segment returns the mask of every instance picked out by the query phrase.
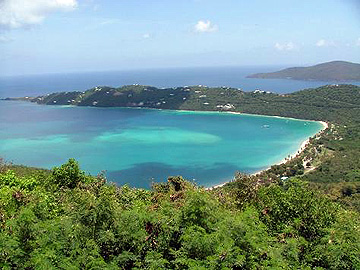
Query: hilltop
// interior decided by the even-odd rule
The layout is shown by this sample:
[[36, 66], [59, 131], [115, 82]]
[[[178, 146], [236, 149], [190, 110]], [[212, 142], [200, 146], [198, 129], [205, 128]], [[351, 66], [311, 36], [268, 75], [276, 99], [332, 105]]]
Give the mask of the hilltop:
[[227, 102], [242, 100], [247, 97], [241, 90], [227, 87], [210, 88], [203, 85], [187, 87], [165, 88], [158, 88], [150, 86], [140, 85], [128, 85], [117, 88], [105, 86], [98, 86], [83, 92], [63, 92], [50, 94], [33, 98], [21, 98], [24, 100], [35, 102], [39, 104], [54, 105], [70, 105], [83, 106], [106, 107], [140, 107], [145, 108], [168, 109], [201, 110], [229, 110], [235, 108]]
[[343, 61], [332, 61], [308, 67], [293, 67], [284, 69], [276, 72], [266, 73], [259, 73], [247, 76], [249, 78], [276, 79], [284, 79], [307, 80], [334, 81], [360, 81], [360, 64]]
[[[349, 115], [358, 110], [360, 105], [359, 87], [351, 85], [329, 85], [314, 89], [308, 89], [284, 95], [258, 90], [251, 92], [245, 92], [237, 88], [223, 87], [218, 87], [212, 88], [204, 86], [195, 86], [171, 88], [158, 88], [149, 86], [137, 85], [129, 85], [116, 88], [104, 86], [100, 87], [95, 87], [83, 92], [64, 92], [49, 94], [44, 96], [20, 98], [20, 100], [24, 100], [47, 105], [66, 105], [81, 106], [104, 107], [132, 107], [162, 109], [179, 110], [214, 111], [227, 111], [278, 116], [291, 117], [310, 120], [339, 121], [349, 121]], [[336, 113], [329, 113], [330, 109], [336, 110]]]

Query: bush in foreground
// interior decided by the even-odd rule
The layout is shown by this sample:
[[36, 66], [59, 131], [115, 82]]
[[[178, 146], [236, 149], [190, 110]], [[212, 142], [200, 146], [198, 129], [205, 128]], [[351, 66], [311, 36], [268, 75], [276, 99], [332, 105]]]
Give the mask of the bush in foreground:
[[[36, 173], [21, 177], [8, 170], [0, 173], [0, 266], [5, 269], [212, 269], [310, 269], [315, 267], [330, 269], [360, 269], [360, 225], [358, 213], [344, 210], [324, 197], [310, 190], [305, 183], [295, 180], [282, 185], [272, 184], [256, 187], [249, 179], [244, 182], [240, 176], [231, 188], [208, 191], [178, 177], [170, 177], [168, 183], [155, 184], [152, 190], [133, 189], [126, 186], [118, 187], [105, 181], [103, 177], [85, 176], [74, 159], [54, 170], [51, 174]], [[241, 191], [245, 189], [251, 191], [250, 195]]]

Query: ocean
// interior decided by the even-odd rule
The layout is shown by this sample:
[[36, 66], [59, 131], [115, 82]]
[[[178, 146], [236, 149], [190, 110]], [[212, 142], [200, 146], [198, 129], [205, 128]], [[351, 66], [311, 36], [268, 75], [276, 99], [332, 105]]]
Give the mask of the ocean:
[[[121, 71], [93, 72], [81, 73], [53, 74], [20, 76], [0, 77], [0, 98], [12, 97], [33, 96], [54, 92], [79, 90], [83, 91], [96, 86], [112, 86], [116, 87], [124, 85], [136, 84], [149, 85], [157, 87], [171, 87], [196, 85], [219, 86], [226, 86], [240, 88], [246, 91], [253, 91], [258, 89], [280, 93], [290, 93], [301, 89], [317, 87], [328, 84], [336, 84], [339, 82], [307, 81], [303, 81], [276, 79], [256, 79], [246, 78], [247, 75], [262, 72], [269, 72], [278, 70], [285, 67], [273, 66], [256, 67], [223, 67], [191, 68], [176, 68], [145, 70]], [[350, 83], [360, 85], [360, 82], [341, 82], [344, 83]]]
[[14, 101], [0, 101], [0, 156], [13, 163], [50, 169], [64, 163], [71, 157], [79, 161], [82, 169], [94, 176], [104, 170], [109, 181], [122, 185], [127, 184], [133, 187], [149, 188], [152, 182], [166, 181], [169, 175], [181, 175], [185, 178], [207, 187], [223, 183], [232, 179], [236, 171], [251, 173], [264, 169], [297, 151], [302, 142], [319, 131], [322, 127], [321, 123], [317, 122], [283, 118], [218, 112], [190, 112], [129, 108], [106, 108], [38, 105], [33, 103]]

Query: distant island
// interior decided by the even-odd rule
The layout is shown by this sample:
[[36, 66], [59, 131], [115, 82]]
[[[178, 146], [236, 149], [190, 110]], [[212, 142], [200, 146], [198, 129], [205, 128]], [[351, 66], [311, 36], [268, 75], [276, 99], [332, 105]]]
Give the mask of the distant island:
[[308, 67], [293, 67], [284, 69], [279, 71], [268, 73], [261, 73], [253, 74], [246, 77], [248, 78], [275, 79], [283, 79], [306, 80], [333, 81], [360, 81], [360, 64], [343, 61], [332, 61]]

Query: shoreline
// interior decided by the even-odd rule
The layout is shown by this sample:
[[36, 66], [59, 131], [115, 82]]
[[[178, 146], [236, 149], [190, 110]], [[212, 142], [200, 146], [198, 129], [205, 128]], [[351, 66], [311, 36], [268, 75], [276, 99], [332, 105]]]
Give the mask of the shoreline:
[[[280, 165], [285, 163], [295, 158], [297, 155], [302, 153], [305, 149], [309, 143], [310, 139], [311, 138], [308, 138], [304, 141], [303, 141], [298, 149], [295, 153], [289, 155], [278, 162], [274, 164], [273, 164], [266, 168], [251, 174], [249, 175], [251, 176], [255, 176], [260, 174], [268, 170], [273, 166], [276, 165]], [[321, 123], [323, 127], [320, 131], [316, 133], [313, 137], [320, 134], [327, 129], [329, 125], [327, 122], [323, 121], [316, 121]], [[214, 189], [219, 188], [231, 182], [233, 179], [223, 183], [212, 186], [205, 188], [206, 190], [210, 190]], [[314, 121], [316, 120], [303, 120], [306, 121]], [[302, 120], [300, 119], [295, 119], [298, 120]]]
[[35, 105], [39, 105], [56, 107], [69, 108], [75, 108], [73, 107], [82, 108], [105, 109], [117, 109], [115, 108], [124, 109], [149, 110], [152, 110], [168, 112], [193, 113], [219, 114], [228, 114], [241, 115], [259, 117], [267, 117], [284, 119], [288, 119], [296, 121], [319, 122], [323, 125], [327, 126], [326, 122], [319, 120], [312, 120], [290, 117], [274, 115], [267, 115], [250, 113], [231, 111], [208, 110], [203, 110], [169, 109], [165, 109], [145, 107], [137, 107], [115, 106], [110, 106], [106, 107], [100, 106], [90, 106], [68, 105], [63, 105], [45, 104], [41, 104], [36, 102], [32, 102], [28, 100], [22, 100], [16, 99], [14, 100], [0, 99], [0, 101], [17, 101], [31, 103]]
[[[45, 104], [33, 103], [36, 105], [41, 105], [66, 108], [71, 107], [77, 107], [82, 108], [80, 107], [99, 109], [104, 109], [115, 108], [145, 110], [152, 110], [172, 112], [189, 113], [196, 113], [219, 114], [224, 114], [243, 115], [257, 117], [273, 117], [283, 119], [289, 119], [295, 121], [314, 122], [318, 122], [322, 124], [322, 128], [317, 133], [312, 136], [313, 137], [321, 133], [328, 128], [329, 124], [324, 121], [314, 120], [300, 119], [291, 117], [268, 115], [255, 114], [239, 112], [231, 111], [221, 111], [191, 110], [169, 109], [164, 109], [141, 107], [106, 107], [88, 106], [66, 105], [61, 105]], [[294, 158], [299, 154], [304, 151], [309, 142], [310, 137], [301, 143], [300, 147], [294, 153], [290, 154], [286, 157], [264, 169], [250, 174], [250, 176], [254, 176], [262, 173], [270, 169], [271, 166], [284, 164], [288, 161], [292, 160]], [[232, 179], [219, 184], [204, 188], [207, 190], [210, 190], [221, 187], [228, 183], [234, 179]], [[29, 101], [23, 100], [18, 100], [25, 103]]]
[[45, 104], [41, 104], [36, 102], [32, 102], [28, 100], [17, 100], [19, 99], [12, 100], [0, 99], [0, 101], [18, 101], [22, 102], [31, 103], [35, 105], [68, 108], [82, 108], [105, 109], [117, 109], [115, 108], [124, 109], [147, 110], [153, 110], [167, 112], [193, 113], [219, 114], [228, 114], [241, 115], [259, 117], [267, 117], [284, 119], [288, 119], [298, 121], [315, 122], [319, 122], [323, 124], [323, 121], [317, 120], [312, 120], [290, 117], [274, 115], [267, 115], [250, 113], [231, 111], [208, 110], [203, 110], [169, 109], [165, 109], [145, 107], [138, 107], [116, 106], [110, 106], [106, 107], [102, 106], [90, 106], [68, 105], [63, 105]]

